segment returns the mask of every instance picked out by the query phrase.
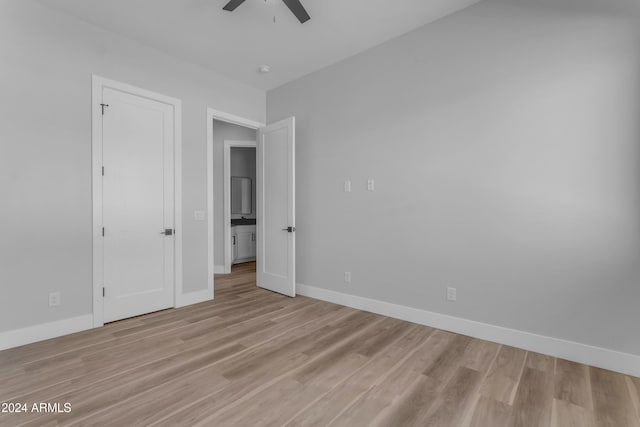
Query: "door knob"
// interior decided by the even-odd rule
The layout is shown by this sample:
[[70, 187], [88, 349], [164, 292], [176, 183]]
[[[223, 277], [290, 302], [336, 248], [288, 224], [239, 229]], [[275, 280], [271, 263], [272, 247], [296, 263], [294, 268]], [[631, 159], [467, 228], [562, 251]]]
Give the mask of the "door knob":
[[289, 226], [289, 227], [282, 229], [282, 231], [289, 231], [287, 232], [291, 233], [296, 231], [296, 228], [294, 227]]
[[173, 229], [166, 229], [159, 234], [162, 234], [166, 235], [168, 236], [173, 235]]

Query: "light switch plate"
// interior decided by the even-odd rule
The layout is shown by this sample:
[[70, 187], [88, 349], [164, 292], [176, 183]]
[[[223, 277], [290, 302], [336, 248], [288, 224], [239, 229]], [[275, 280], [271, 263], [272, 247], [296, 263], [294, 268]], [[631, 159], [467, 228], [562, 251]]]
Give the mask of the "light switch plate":
[[194, 219], [198, 221], [204, 221], [205, 219], [205, 211], [199, 210], [195, 210], [194, 213]]
[[345, 182], [344, 180], [344, 192], [351, 192], [351, 182], [350, 180], [346, 180]]

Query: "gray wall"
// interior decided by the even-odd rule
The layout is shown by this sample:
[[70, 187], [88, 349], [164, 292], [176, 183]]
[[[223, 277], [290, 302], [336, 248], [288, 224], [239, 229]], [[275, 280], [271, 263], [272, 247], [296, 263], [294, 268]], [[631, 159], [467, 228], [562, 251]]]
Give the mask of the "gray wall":
[[250, 147], [233, 147], [231, 150], [231, 163], [230, 168], [231, 172], [231, 176], [248, 177], [251, 179], [252, 185], [252, 206], [251, 213], [246, 215], [236, 214], [231, 213], [231, 218], [239, 218], [243, 217], [250, 218], [256, 218], [256, 148]]
[[[184, 290], [188, 292], [207, 288], [207, 221], [194, 221], [193, 210], [206, 210], [206, 108], [210, 107], [262, 122], [265, 118], [265, 96], [263, 92], [227, 80], [202, 69], [66, 16], [30, 0], [1, 0], [0, 8], [0, 221], [4, 230], [0, 239], [0, 331], [92, 313], [91, 254], [91, 78], [92, 73], [181, 99], [183, 103], [183, 226], [184, 260]], [[62, 306], [48, 308], [48, 293], [52, 291], [62, 291]]]
[[[640, 133], [640, 43], [637, 7], [630, 2], [608, 2], [488, 0], [369, 51], [271, 91], [267, 95], [268, 123], [294, 114], [297, 118], [297, 272], [300, 283], [640, 355]], [[446, 302], [445, 286], [457, 287], [458, 302]], [[366, 179], [376, 179], [376, 191], [366, 192]], [[352, 193], [342, 192], [344, 179], [352, 180]], [[343, 284], [344, 271], [352, 271], [352, 284]]]
[[225, 249], [224, 244], [224, 184], [224, 140], [249, 141], [256, 141], [256, 130], [216, 120], [213, 120], [213, 126], [214, 186], [214, 265], [219, 266], [224, 266], [224, 253]]

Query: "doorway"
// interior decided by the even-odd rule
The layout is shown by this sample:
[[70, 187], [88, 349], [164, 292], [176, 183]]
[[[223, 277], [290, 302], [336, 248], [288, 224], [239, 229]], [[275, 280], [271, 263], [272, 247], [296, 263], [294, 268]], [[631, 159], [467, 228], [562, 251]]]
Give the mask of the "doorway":
[[125, 84], [93, 76], [93, 231], [93, 256], [94, 326], [176, 306], [181, 288], [181, 217], [180, 166], [180, 101]]
[[234, 240], [231, 235], [230, 192], [231, 174], [227, 181], [225, 172], [230, 169], [230, 145], [228, 156], [225, 141], [235, 142], [241, 145], [245, 141], [247, 146], [255, 145], [258, 129], [262, 128], [265, 124], [209, 108], [207, 112], [207, 177], [208, 189], [207, 193], [208, 203], [208, 249], [209, 277], [210, 283], [214, 283], [214, 274], [230, 274], [232, 269], [230, 249]]
[[[256, 201], [256, 231], [251, 234], [251, 239], [255, 241], [256, 269], [256, 286], [293, 297], [295, 294], [295, 117], [290, 117], [266, 126], [256, 122], [208, 108], [207, 123], [208, 219], [209, 223], [208, 244], [209, 275], [210, 283], [214, 284], [214, 274], [226, 274], [230, 272], [231, 262], [227, 263], [232, 254], [232, 246], [226, 244], [227, 239], [215, 238], [213, 236], [224, 236], [224, 227], [230, 225], [230, 214], [225, 221], [225, 206], [222, 194], [226, 187], [222, 178], [223, 170], [223, 154], [224, 140], [256, 140], [256, 181], [255, 185]], [[252, 132], [245, 138], [230, 137], [224, 134], [216, 133], [216, 124], [219, 128], [231, 125]]]
[[225, 254], [224, 265], [225, 273], [231, 273], [232, 265], [252, 262], [255, 267], [257, 238], [256, 170], [256, 141], [244, 141], [224, 140], [224, 218]]

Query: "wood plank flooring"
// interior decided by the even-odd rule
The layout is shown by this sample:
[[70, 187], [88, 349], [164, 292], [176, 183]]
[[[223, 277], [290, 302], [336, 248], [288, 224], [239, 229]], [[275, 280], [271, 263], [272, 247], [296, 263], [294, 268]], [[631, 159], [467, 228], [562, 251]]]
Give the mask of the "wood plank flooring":
[[[216, 275], [216, 300], [178, 309], [168, 310], [109, 324], [104, 327], [0, 352], [0, 402], [27, 403], [28, 413], [0, 413], [0, 426], [94, 425], [111, 426], [521, 426], [583, 426], [640, 427], [640, 379], [365, 312], [303, 297], [287, 298], [255, 287], [255, 263], [236, 265], [231, 275]], [[71, 413], [31, 413], [33, 402], [71, 404]]]

